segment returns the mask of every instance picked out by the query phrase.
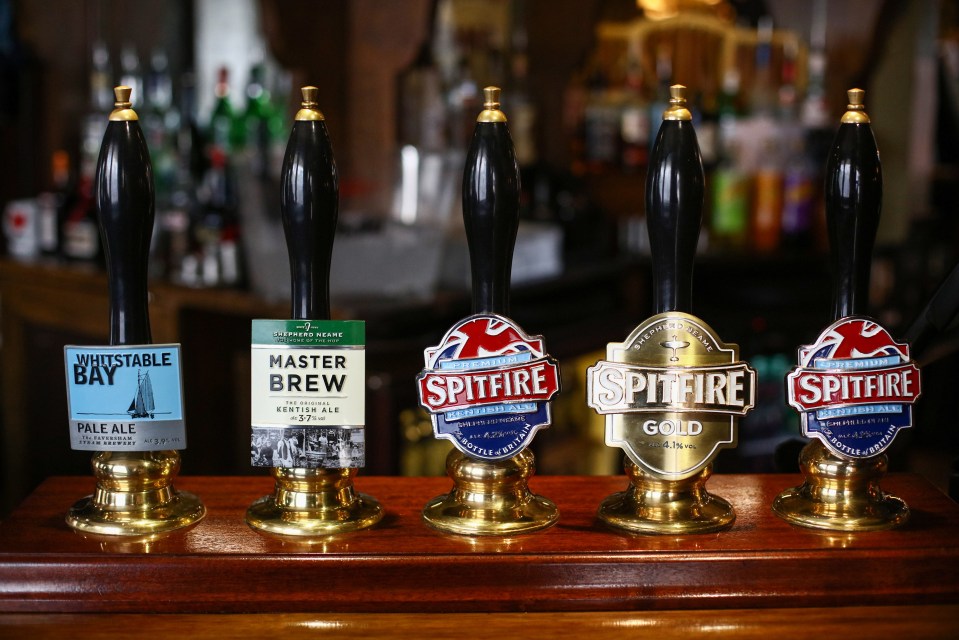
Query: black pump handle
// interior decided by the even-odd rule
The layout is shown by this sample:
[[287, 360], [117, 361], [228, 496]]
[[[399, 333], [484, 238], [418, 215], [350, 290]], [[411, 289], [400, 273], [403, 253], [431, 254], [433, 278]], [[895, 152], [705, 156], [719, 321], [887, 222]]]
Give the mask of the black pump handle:
[[511, 266], [519, 220], [518, 216], [520, 185], [518, 168], [505, 116], [499, 109], [499, 88], [487, 87], [484, 91], [486, 99], [484, 111], [479, 115], [467, 155], [463, 181], [463, 215], [470, 256], [472, 280], [472, 313], [494, 313], [509, 316]]
[[130, 102], [131, 88], [122, 86], [115, 89], [116, 103], [104, 136], [97, 164], [94, 187], [107, 270], [110, 296], [110, 344], [116, 346], [152, 343], [149, 315], [147, 282], [149, 251], [153, 228], [155, 200], [152, 167], [146, 142]]
[[864, 315], [867, 310], [872, 252], [879, 223], [882, 197], [882, 171], [876, 142], [862, 104], [863, 90], [853, 89], [848, 92], [849, 102], [829, 155], [826, 168], [825, 197], [827, 225], [830, 242], [834, 281], [833, 320], [854, 315]]
[[690, 113], [685, 106], [685, 87], [674, 84], [671, 88], [671, 99], [652, 151], [646, 183], [646, 214], [652, 260], [654, 314], [675, 311], [691, 313], [692, 309], [692, 277], [696, 248], [701, 228], [704, 193], [704, 174], [700, 152]]
[[291, 319], [330, 319], [329, 283], [333, 244], [338, 214], [338, 178], [329, 134], [322, 114], [316, 107], [316, 87], [304, 87], [302, 107], [297, 114], [283, 162], [281, 176], [281, 210], [289, 254], [292, 294]]

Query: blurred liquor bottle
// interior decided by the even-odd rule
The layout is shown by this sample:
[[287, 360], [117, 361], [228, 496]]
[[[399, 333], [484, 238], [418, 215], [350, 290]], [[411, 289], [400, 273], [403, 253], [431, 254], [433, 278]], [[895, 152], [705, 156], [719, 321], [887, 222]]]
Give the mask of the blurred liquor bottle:
[[71, 179], [70, 158], [68, 153], [63, 150], [55, 150], [51, 158], [51, 190], [40, 194], [38, 198], [38, 240], [40, 253], [45, 257], [54, 259], [60, 257], [63, 246], [63, 225], [67, 212], [72, 205], [75, 195]]
[[128, 43], [121, 48], [120, 61], [121, 68], [120, 85], [131, 87], [131, 102], [135, 108], [141, 108], [146, 100], [144, 89], [143, 75], [139, 57], [135, 45]]
[[69, 262], [103, 265], [103, 257], [94, 192], [94, 175], [84, 172], [79, 176], [76, 192], [71, 204], [66, 210], [63, 225], [63, 255]]
[[446, 144], [446, 111], [443, 94], [443, 82], [440, 69], [434, 57], [434, 43], [437, 37], [439, 0], [433, 0], [430, 13], [430, 20], [426, 38], [422, 41], [412, 62], [397, 75], [397, 141], [401, 147], [408, 145], [424, 151], [436, 151], [444, 149]]
[[206, 131], [206, 142], [212, 147], [218, 147], [225, 152], [230, 148], [233, 141], [231, 134], [234, 128], [233, 124], [235, 117], [234, 110], [230, 97], [229, 70], [226, 66], [219, 68], [215, 88], [215, 100]]
[[632, 39], [628, 44], [623, 92], [624, 96], [620, 112], [620, 166], [625, 173], [637, 172], [646, 166], [649, 154], [651, 129], [650, 109], [644, 98], [641, 55], [638, 43]]
[[114, 105], [113, 84], [113, 70], [108, 49], [105, 42], [98, 40], [92, 45], [89, 81], [89, 109], [83, 123], [79, 164], [74, 194], [62, 213], [61, 254], [67, 261], [77, 263], [102, 264], [102, 251], [93, 188], [94, 176], [101, 143], [105, 132], [109, 114]]

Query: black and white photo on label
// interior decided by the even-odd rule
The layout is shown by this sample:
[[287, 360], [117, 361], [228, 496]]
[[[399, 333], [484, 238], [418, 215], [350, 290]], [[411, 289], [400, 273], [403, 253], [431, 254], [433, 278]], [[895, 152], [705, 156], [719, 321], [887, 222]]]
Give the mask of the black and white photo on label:
[[354, 468], [363, 466], [365, 459], [364, 429], [331, 428], [312, 428], [254, 427], [251, 436], [251, 466], [270, 467], [313, 468]]

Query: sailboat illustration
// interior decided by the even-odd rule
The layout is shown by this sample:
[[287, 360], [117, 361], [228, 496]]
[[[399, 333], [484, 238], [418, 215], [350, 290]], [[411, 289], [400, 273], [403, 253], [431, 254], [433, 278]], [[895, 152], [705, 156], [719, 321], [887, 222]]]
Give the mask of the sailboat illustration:
[[142, 375], [138, 369], [138, 383], [135, 395], [127, 411], [132, 418], [153, 418], [155, 409], [153, 388], [148, 371]]

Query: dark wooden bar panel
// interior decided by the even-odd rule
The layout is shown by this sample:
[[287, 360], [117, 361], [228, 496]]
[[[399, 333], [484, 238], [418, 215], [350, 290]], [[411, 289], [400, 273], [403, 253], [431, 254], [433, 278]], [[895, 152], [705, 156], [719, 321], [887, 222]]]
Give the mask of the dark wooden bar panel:
[[710, 482], [737, 508], [738, 520], [729, 532], [681, 538], [633, 536], [603, 528], [594, 517], [597, 505], [606, 496], [627, 486], [624, 477], [536, 477], [531, 489], [555, 497], [562, 518], [550, 531], [508, 539], [472, 539], [438, 534], [422, 523], [420, 512], [427, 499], [448, 490], [448, 478], [357, 478], [357, 489], [378, 496], [388, 512], [381, 524], [371, 530], [311, 543], [263, 535], [243, 524], [246, 505], [272, 488], [269, 477], [183, 477], [177, 486], [200, 495], [208, 507], [208, 517], [192, 528], [147, 543], [84, 538], [68, 529], [62, 518], [71, 503], [92, 490], [92, 478], [50, 478], [0, 526], [0, 612], [121, 613], [438, 613], [831, 607], [959, 604], [959, 507], [917, 475], [893, 474], [884, 481], [884, 488], [908, 501], [913, 519], [899, 531], [858, 534], [824, 533], [790, 526], [773, 515], [769, 506], [780, 490], [799, 483], [798, 475], [718, 475]]

